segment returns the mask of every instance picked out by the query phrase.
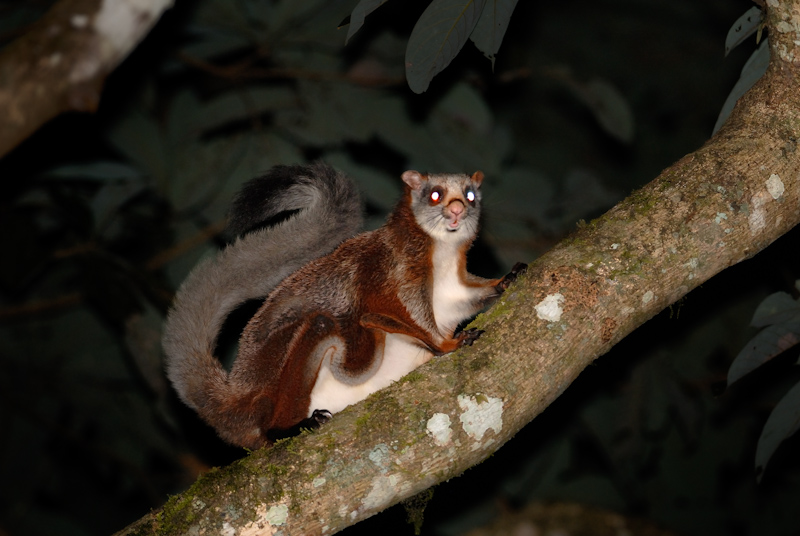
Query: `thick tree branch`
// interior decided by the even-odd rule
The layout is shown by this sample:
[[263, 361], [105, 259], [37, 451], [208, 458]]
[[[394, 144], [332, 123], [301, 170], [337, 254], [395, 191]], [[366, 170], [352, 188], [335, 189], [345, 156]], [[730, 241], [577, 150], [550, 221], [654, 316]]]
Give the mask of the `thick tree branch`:
[[133, 49], [155, 23], [163, 12], [172, 5], [172, 0], [61, 0], [52, 7], [31, 29], [0, 52], [0, 107], [4, 118], [0, 123], [0, 158], [7, 153], [46, 122], [65, 111], [93, 111], [97, 108], [104, 79]]
[[767, 74], [738, 104], [726, 126], [706, 145], [665, 170], [660, 176], [536, 261], [524, 276], [490, 312], [477, 321], [487, 333], [471, 348], [437, 359], [394, 385], [339, 414], [319, 432], [301, 436], [253, 454], [227, 468], [206, 474], [188, 491], [118, 534], [274, 534], [331, 534], [426, 488], [455, 476], [489, 456], [548, 405], [575, 379], [582, 369], [641, 324], [720, 271], [755, 254], [800, 222], [800, 46], [800, 0], [789, 2], [768, 1], [768, 25], [773, 60]]

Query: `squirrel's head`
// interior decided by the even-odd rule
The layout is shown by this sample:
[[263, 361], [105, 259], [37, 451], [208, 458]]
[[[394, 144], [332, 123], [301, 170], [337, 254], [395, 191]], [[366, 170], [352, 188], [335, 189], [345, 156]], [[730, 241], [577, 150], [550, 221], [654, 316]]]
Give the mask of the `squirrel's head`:
[[403, 173], [402, 178], [406, 186], [406, 195], [410, 197], [412, 210], [418, 224], [425, 232], [436, 240], [454, 243], [458, 243], [473, 239], [477, 233], [481, 195], [480, 189], [484, 176], [480, 170], [471, 175], [461, 174], [424, 174], [411, 170]]

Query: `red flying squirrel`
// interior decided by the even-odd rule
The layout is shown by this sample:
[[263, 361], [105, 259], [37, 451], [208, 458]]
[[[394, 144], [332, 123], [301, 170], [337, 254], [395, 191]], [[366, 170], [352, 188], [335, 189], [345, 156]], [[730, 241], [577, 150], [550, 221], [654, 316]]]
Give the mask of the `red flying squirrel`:
[[[232, 205], [230, 229], [239, 238], [216, 256], [199, 264], [182, 284], [166, 322], [163, 344], [167, 358], [167, 372], [181, 399], [191, 407], [229, 443], [255, 449], [303, 428], [320, 426], [334, 413], [395, 381], [432, 358], [473, 343], [482, 332], [473, 328], [455, 333], [458, 326], [503, 293], [527, 266], [518, 262], [503, 279], [484, 279], [466, 272], [466, 253], [476, 236], [480, 211], [482, 171], [472, 175], [403, 173], [404, 195], [382, 228], [353, 236], [362, 226], [360, 198], [352, 181], [323, 163], [304, 166], [278, 166], [246, 184]], [[218, 334], [228, 314], [247, 299], [267, 297], [242, 333], [237, 357], [229, 374], [214, 355]], [[271, 228], [252, 230], [258, 225], [288, 211], [296, 212]]]

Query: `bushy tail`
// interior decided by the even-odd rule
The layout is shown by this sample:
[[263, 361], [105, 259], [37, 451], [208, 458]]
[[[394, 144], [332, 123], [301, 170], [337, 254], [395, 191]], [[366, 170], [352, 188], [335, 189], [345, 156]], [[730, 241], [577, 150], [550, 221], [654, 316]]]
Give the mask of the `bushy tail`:
[[[238, 425], [222, 414], [240, 396], [228, 382], [227, 373], [214, 354], [218, 335], [228, 314], [244, 301], [264, 297], [287, 276], [311, 261], [330, 252], [344, 240], [356, 234], [362, 227], [361, 205], [357, 189], [351, 180], [324, 164], [319, 163], [306, 166], [276, 166], [264, 176], [247, 183], [233, 203], [229, 227], [239, 238], [215, 256], [202, 262], [191, 272], [179, 289], [166, 320], [162, 342], [166, 357], [167, 374], [182, 400], [195, 410], [226, 439], [240, 431], [224, 429]], [[247, 232], [262, 222], [271, 220], [288, 211], [297, 212], [270, 228]]]

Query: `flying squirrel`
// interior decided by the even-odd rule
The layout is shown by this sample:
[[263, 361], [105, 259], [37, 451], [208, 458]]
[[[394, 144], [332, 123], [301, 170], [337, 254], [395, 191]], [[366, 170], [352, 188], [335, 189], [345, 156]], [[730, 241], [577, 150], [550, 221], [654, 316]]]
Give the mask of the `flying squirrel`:
[[[163, 340], [167, 374], [183, 402], [192, 408], [227, 442], [254, 450], [306, 427], [316, 427], [330, 419], [332, 414], [401, 378], [430, 359], [472, 344], [483, 332], [472, 328], [455, 333], [458, 326], [502, 294], [527, 266], [519, 262], [501, 279], [485, 279], [466, 272], [466, 254], [477, 234], [483, 174], [425, 174], [415, 171], [403, 172], [404, 194], [382, 228], [355, 235], [362, 227], [362, 207], [354, 182], [324, 163], [303, 166], [276, 166], [263, 176], [247, 182], [232, 204], [229, 230], [238, 237], [232, 244], [198, 265], [180, 286], [165, 324]], [[227, 316], [246, 300], [267, 297], [241, 333], [237, 357], [228, 373], [214, 354], [218, 335]], [[269, 228], [256, 227], [288, 212], [290, 216]]]

